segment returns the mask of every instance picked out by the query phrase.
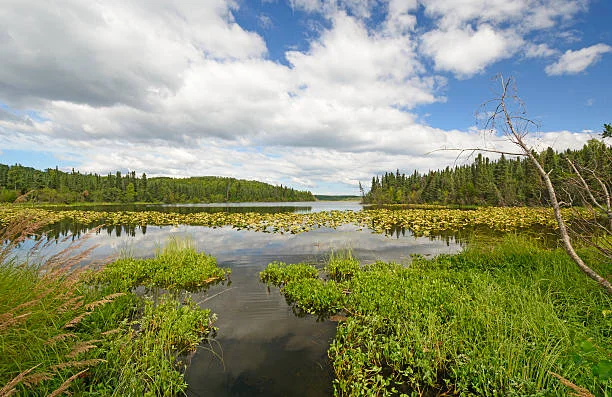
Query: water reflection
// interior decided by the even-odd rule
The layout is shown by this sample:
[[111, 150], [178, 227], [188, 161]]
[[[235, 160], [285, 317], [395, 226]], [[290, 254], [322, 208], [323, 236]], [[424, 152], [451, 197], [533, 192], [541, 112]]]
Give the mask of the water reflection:
[[[240, 268], [232, 276], [232, 288], [202, 304], [219, 314], [217, 339], [210, 347], [215, 353], [202, 349], [193, 357], [186, 375], [189, 386], [188, 395], [198, 396], [332, 396], [332, 374], [326, 351], [335, 333], [335, 324], [331, 322], [317, 322], [312, 318], [296, 318], [277, 289], [268, 290], [265, 285], [257, 282], [259, 272], [268, 261], [252, 257], [232, 262], [223, 262], [233, 268]], [[315, 260], [313, 255], [279, 258], [292, 261]], [[215, 287], [205, 295], [211, 298], [219, 288]]]
[[[373, 233], [353, 225], [343, 225], [336, 229], [322, 228], [295, 235], [266, 233], [222, 227], [214, 229], [208, 226], [183, 226], [115, 227], [101, 227], [90, 234], [82, 248], [97, 246], [90, 258], [95, 261], [114, 256], [122, 252], [138, 257], [151, 257], [163, 242], [172, 237], [191, 238], [199, 249], [216, 257], [220, 266], [232, 268], [231, 285], [214, 285], [207, 291], [194, 294], [195, 301], [218, 314], [218, 334], [214, 343], [201, 349], [193, 356], [186, 375], [189, 385], [189, 394], [195, 396], [324, 396], [332, 394], [332, 375], [326, 351], [335, 333], [336, 324], [329, 321], [318, 322], [312, 317], [297, 318], [277, 288], [270, 288], [259, 282], [259, 273], [270, 261], [279, 260], [289, 263], [306, 262], [322, 265], [331, 252], [348, 248], [365, 264], [380, 260], [408, 263], [412, 253], [427, 255], [458, 252], [462, 246], [451, 237], [446, 238], [416, 237], [406, 230], [394, 231], [393, 237]], [[58, 229], [43, 255], [50, 255], [66, 247], [70, 240], [59, 236], [68, 236], [74, 225], [68, 222]], [[24, 252], [35, 243], [29, 239], [22, 247]], [[79, 227], [76, 234], [83, 233], [86, 228]]]
[[[94, 229], [94, 234], [106, 234], [111, 237], [119, 237], [126, 236], [130, 237], [145, 236], [148, 230], [167, 227], [168, 226], [140, 225], [105, 225], [101, 222], [96, 222], [88, 224], [83, 224], [70, 220], [63, 220], [54, 224], [48, 226], [44, 231], [44, 235], [34, 236], [34, 238], [39, 239], [43, 238], [49, 240], [63, 240], [68, 237], [71, 240], [77, 240]], [[426, 238], [433, 241], [434, 240], [444, 241], [447, 246], [456, 243], [466, 243], [474, 233], [474, 228], [456, 232], [450, 231], [442, 231], [429, 234]], [[413, 238], [414, 236], [411, 230], [403, 227], [394, 226], [385, 231], [385, 236], [398, 239], [403, 238]], [[351, 225], [344, 225], [336, 229], [324, 228], [319, 229], [320, 231], [327, 232], [334, 230], [342, 231], [348, 228], [356, 231], [361, 230]], [[491, 232], [482, 228], [481, 232], [485, 234]], [[220, 229], [232, 228], [227, 226]], [[366, 233], [371, 232], [367, 229]]]
[[[411, 254], [433, 255], [458, 252], [461, 248], [460, 240], [453, 234], [417, 238], [407, 229], [392, 229], [386, 237], [350, 224], [341, 226], [336, 229], [322, 228], [299, 234], [277, 234], [234, 229], [230, 227], [211, 228], [203, 226], [100, 226], [88, 234], [87, 230], [96, 225], [79, 225], [70, 220], [53, 225], [46, 236], [51, 242], [40, 255], [50, 255], [66, 247], [70, 241], [86, 234], [88, 238], [82, 248], [96, 247], [91, 256], [92, 262], [125, 253], [138, 257], [150, 257], [170, 237], [187, 238], [193, 240], [198, 249], [216, 257], [219, 265], [232, 269], [231, 284], [220, 284], [193, 295], [196, 302], [218, 314], [216, 340], [209, 346], [203, 346], [191, 359], [186, 375], [189, 386], [188, 394], [195, 396], [329, 396], [333, 394], [332, 385], [333, 375], [327, 356], [328, 345], [335, 333], [336, 324], [329, 321], [318, 321], [312, 317], [296, 317], [277, 288], [270, 288], [259, 282], [259, 273], [271, 261], [278, 260], [290, 263], [306, 262], [322, 265], [333, 250], [351, 249], [354, 255], [366, 264], [379, 260], [409, 263]], [[308, 211], [336, 209], [326, 202], [317, 207], [311, 206]], [[27, 241], [21, 246], [23, 254], [35, 244], [37, 237]], [[355, 202], [342, 205], [359, 206]]]
[[47, 210], [56, 211], [75, 210], [116, 212], [121, 211], [155, 211], [169, 213], [189, 214], [202, 212], [211, 213], [223, 212], [232, 213], [246, 213], [250, 212], [263, 213], [306, 213], [336, 210], [342, 211], [347, 210], [358, 211], [362, 209], [362, 204], [352, 201], [317, 201], [315, 202], [254, 202], [232, 203], [209, 203], [179, 204], [116, 204], [94, 205], [56, 205], [45, 207]]

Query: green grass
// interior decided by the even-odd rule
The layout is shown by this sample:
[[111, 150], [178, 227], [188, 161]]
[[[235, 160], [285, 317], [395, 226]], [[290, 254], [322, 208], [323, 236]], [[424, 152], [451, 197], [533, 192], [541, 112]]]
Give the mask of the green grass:
[[356, 274], [357, 274], [360, 268], [360, 263], [358, 259], [353, 257], [351, 251], [347, 250], [346, 251], [332, 252], [327, 262], [325, 269], [331, 280], [340, 282], [349, 280]]
[[215, 282], [224, 280], [230, 275], [230, 270], [218, 267], [215, 258], [204, 253], [198, 252], [192, 243], [179, 240], [169, 240], [163, 248], [159, 249], [154, 258], [142, 259], [127, 257], [108, 264], [103, 270], [94, 277], [95, 282], [111, 285], [117, 290], [130, 290], [141, 285], [148, 288], [161, 288], [174, 291], [178, 290], [197, 291]]
[[[215, 315], [208, 310], [200, 308], [187, 297], [179, 301], [174, 294], [163, 295], [154, 301], [133, 292], [134, 287], [141, 285], [167, 288], [176, 291], [207, 285], [212, 278], [225, 279], [228, 272], [217, 267], [215, 258], [197, 252], [192, 245], [174, 240], [159, 250], [155, 258], [145, 260], [121, 259], [96, 274], [75, 266], [83, 257], [74, 248], [43, 263], [19, 263], [12, 253], [20, 236], [20, 225], [4, 231], [3, 237], [10, 237], [13, 243], [5, 244], [0, 252], [0, 396], [15, 394], [36, 396], [57, 395], [66, 391], [78, 395], [97, 395], [171, 396], [185, 392], [183, 356], [192, 351], [214, 331]], [[141, 265], [134, 268], [123, 265], [134, 261]]]
[[182, 375], [186, 365], [181, 361], [181, 357], [194, 350], [211, 332], [215, 317], [210, 311], [201, 309], [191, 301], [181, 302], [167, 295], [162, 297], [160, 303], [156, 305], [150, 300], [145, 301], [143, 314], [137, 319], [130, 322], [123, 322], [118, 329], [117, 336], [103, 346], [105, 362], [96, 369], [98, 382], [90, 383], [88, 391], [92, 394], [113, 395], [156, 396], [172, 396], [184, 393], [187, 387]]
[[[331, 280], [299, 280], [287, 283], [282, 290], [297, 307], [306, 306], [312, 314], [342, 307], [347, 318], [339, 327], [328, 352], [337, 378], [334, 384], [336, 394], [350, 396], [395, 395], [435, 395], [441, 393], [486, 396], [568, 395], [572, 390], [561, 383], [554, 373], [598, 395], [610, 395], [612, 391], [612, 300], [594, 283], [581, 273], [561, 250], [543, 250], [525, 238], [507, 237], [498, 247], [473, 247], [458, 255], [443, 255], [429, 261], [417, 256], [409, 267], [380, 262], [362, 267], [346, 282], [338, 284]], [[612, 267], [609, 263], [599, 263], [610, 274]]]

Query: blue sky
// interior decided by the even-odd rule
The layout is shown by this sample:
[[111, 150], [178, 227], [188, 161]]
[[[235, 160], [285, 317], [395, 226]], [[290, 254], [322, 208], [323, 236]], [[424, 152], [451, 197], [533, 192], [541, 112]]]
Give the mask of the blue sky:
[[533, 148], [578, 148], [600, 132], [603, 124], [612, 122], [610, 93], [612, 89], [612, 5], [606, 0], [305, 0], [106, 1], [99, 3], [65, 0], [48, 4], [33, 0], [4, 0], [0, 18], [0, 163], [104, 173], [120, 170], [164, 176], [224, 175], [282, 184], [323, 194], [358, 194], [358, 181], [366, 185], [373, 175], [398, 168], [407, 173], [445, 167], [456, 162], [456, 152], [430, 152], [439, 148], [483, 147], [510, 150], [509, 143], [483, 133], [475, 113], [493, 94], [495, 74], [514, 77], [530, 116], [541, 123], [541, 129], [529, 135]]

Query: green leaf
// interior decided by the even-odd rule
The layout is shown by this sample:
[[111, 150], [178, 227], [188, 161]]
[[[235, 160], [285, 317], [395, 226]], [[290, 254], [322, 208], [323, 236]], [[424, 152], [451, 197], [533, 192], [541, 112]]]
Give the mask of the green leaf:
[[605, 361], [601, 361], [596, 365], [592, 368], [593, 374], [595, 376], [601, 379], [602, 380], [607, 380], [611, 378], [612, 376], [612, 361], [608, 360], [603, 360]]

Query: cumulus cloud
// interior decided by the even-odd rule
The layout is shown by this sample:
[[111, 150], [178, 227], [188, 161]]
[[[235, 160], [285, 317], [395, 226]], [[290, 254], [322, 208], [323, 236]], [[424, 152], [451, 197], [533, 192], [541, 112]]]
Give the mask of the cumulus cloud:
[[[566, 0], [463, 0], [457, 1], [435, 0], [421, 0], [425, 14], [435, 20], [435, 26], [422, 36], [422, 52], [431, 58], [438, 70], [451, 72], [461, 78], [469, 77], [484, 70], [489, 66], [500, 60], [514, 56], [520, 48], [526, 48], [525, 57], [540, 57], [553, 55], [557, 52], [543, 43], [537, 44], [531, 42], [533, 33], [559, 26], [586, 9], [586, 1]], [[559, 34], [567, 33], [562, 30]]]
[[475, 30], [468, 26], [464, 29], [436, 30], [425, 33], [422, 38], [422, 51], [434, 60], [436, 69], [452, 72], [461, 77], [468, 77], [483, 70], [487, 66], [493, 62], [513, 56], [521, 44], [521, 38], [511, 31], [497, 31], [489, 25], [482, 25]]
[[546, 67], [545, 70], [548, 75], [576, 74], [581, 72], [590, 66], [596, 63], [601, 59], [602, 55], [607, 53], [612, 52], [612, 46], [601, 43], [574, 51], [569, 49], [560, 57], [558, 61]]
[[0, 28], [0, 57], [4, 60], [0, 72], [0, 90], [4, 93], [3, 100], [18, 104], [29, 103], [32, 99], [61, 100], [98, 106], [121, 104], [142, 108], [152, 106], [161, 98], [173, 95], [182, 86], [181, 74], [194, 63], [208, 57], [241, 59], [260, 56], [266, 51], [265, 41], [257, 35], [244, 30], [232, 20], [229, 5], [222, 0], [207, 0], [198, 7], [189, 6], [189, 2], [162, 3], [143, 1], [112, 1], [98, 3], [67, 0], [48, 7], [42, 7], [35, 1], [8, 0], [3, 3]]
[[413, 30], [416, 26], [417, 20], [415, 15], [413, 14], [418, 5], [417, 0], [389, 0], [387, 17], [385, 21], [385, 30], [391, 34], [403, 34]]
[[[561, 0], [464, 0], [457, 2], [434, 0], [290, 0], [292, 8], [319, 15], [319, 27], [300, 50], [286, 51], [284, 63], [271, 59], [263, 37], [240, 26], [233, 16], [240, 2], [222, 0], [150, 2], [145, 0], [92, 2], [66, 0], [42, 7], [36, 0], [5, 0], [0, 15], [0, 106], [0, 138], [2, 149], [43, 150], [74, 161], [83, 172], [106, 172], [118, 169], [144, 171], [153, 176], [227, 175], [312, 188], [339, 183], [348, 191], [377, 174], [394, 168], [425, 171], [453, 163], [456, 153], [442, 152], [427, 156], [423, 154], [442, 147], [483, 146], [482, 136], [474, 131], [443, 130], [424, 125], [416, 114], [419, 107], [444, 100], [445, 71], [466, 79], [495, 63], [525, 50], [526, 57], [552, 56], [554, 51], [546, 43], [532, 44], [528, 32], [557, 24], [580, 11], [580, 2]], [[419, 3], [432, 23], [419, 30], [416, 15]], [[260, 27], [268, 29], [271, 18], [258, 13]], [[382, 18], [372, 21], [374, 11], [383, 10]], [[574, 138], [564, 135], [563, 141], [572, 144]], [[427, 65], [433, 59], [435, 72]]]
[[[52, 128], [46, 132], [58, 137], [94, 141], [127, 140], [131, 142], [164, 142], [170, 145], [193, 144], [196, 140], [222, 139], [232, 142], [244, 141], [255, 145], [280, 143], [287, 145], [333, 147], [340, 144], [347, 150], [365, 148], [383, 134], [393, 134], [398, 126], [414, 123], [414, 118], [404, 110], [437, 101], [434, 91], [444, 80], [424, 75], [424, 68], [417, 59], [414, 44], [408, 36], [388, 36], [369, 31], [361, 21], [339, 11], [334, 17], [330, 28], [325, 30], [318, 39], [312, 42], [307, 52], [290, 51], [286, 54], [290, 67], [248, 53], [227, 54], [224, 50], [193, 52], [189, 61], [165, 72], [172, 87], [125, 88], [123, 93], [100, 87], [109, 99], [101, 103], [94, 98], [77, 99], [66, 86], [66, 93], [48, 98], [44, 90], [32, 88], [27, 92], [44, 102], [39, 112], [50, 123], [37, 123], [34, 128]], [[164, 52], [164, 45], [169, 45], [180, 53], [190, 53], [197, 44], [192, 41], [169, 44], [163, 41], [158, 43], [158, 51]], [[135, 75], [140, 70], [137, 64], [124, 64], [123, 75]], [[32, 132], [32, 128], [13, 121], [10, 129]], [[136, 101], [121, 100], [121, 96], [139, 97]], [[247, 33], [235, 31], [238, 42]], [[105, 56], [114, 57], [118, 55], [97, 49]], [[143, 27], [152, 22], [141, 19], [140, 23]], [[111, 77], [98, 75], [96, 79], [105, 80]], [[261, 39], [254, 39], [252, 44], [257, 46]]]

